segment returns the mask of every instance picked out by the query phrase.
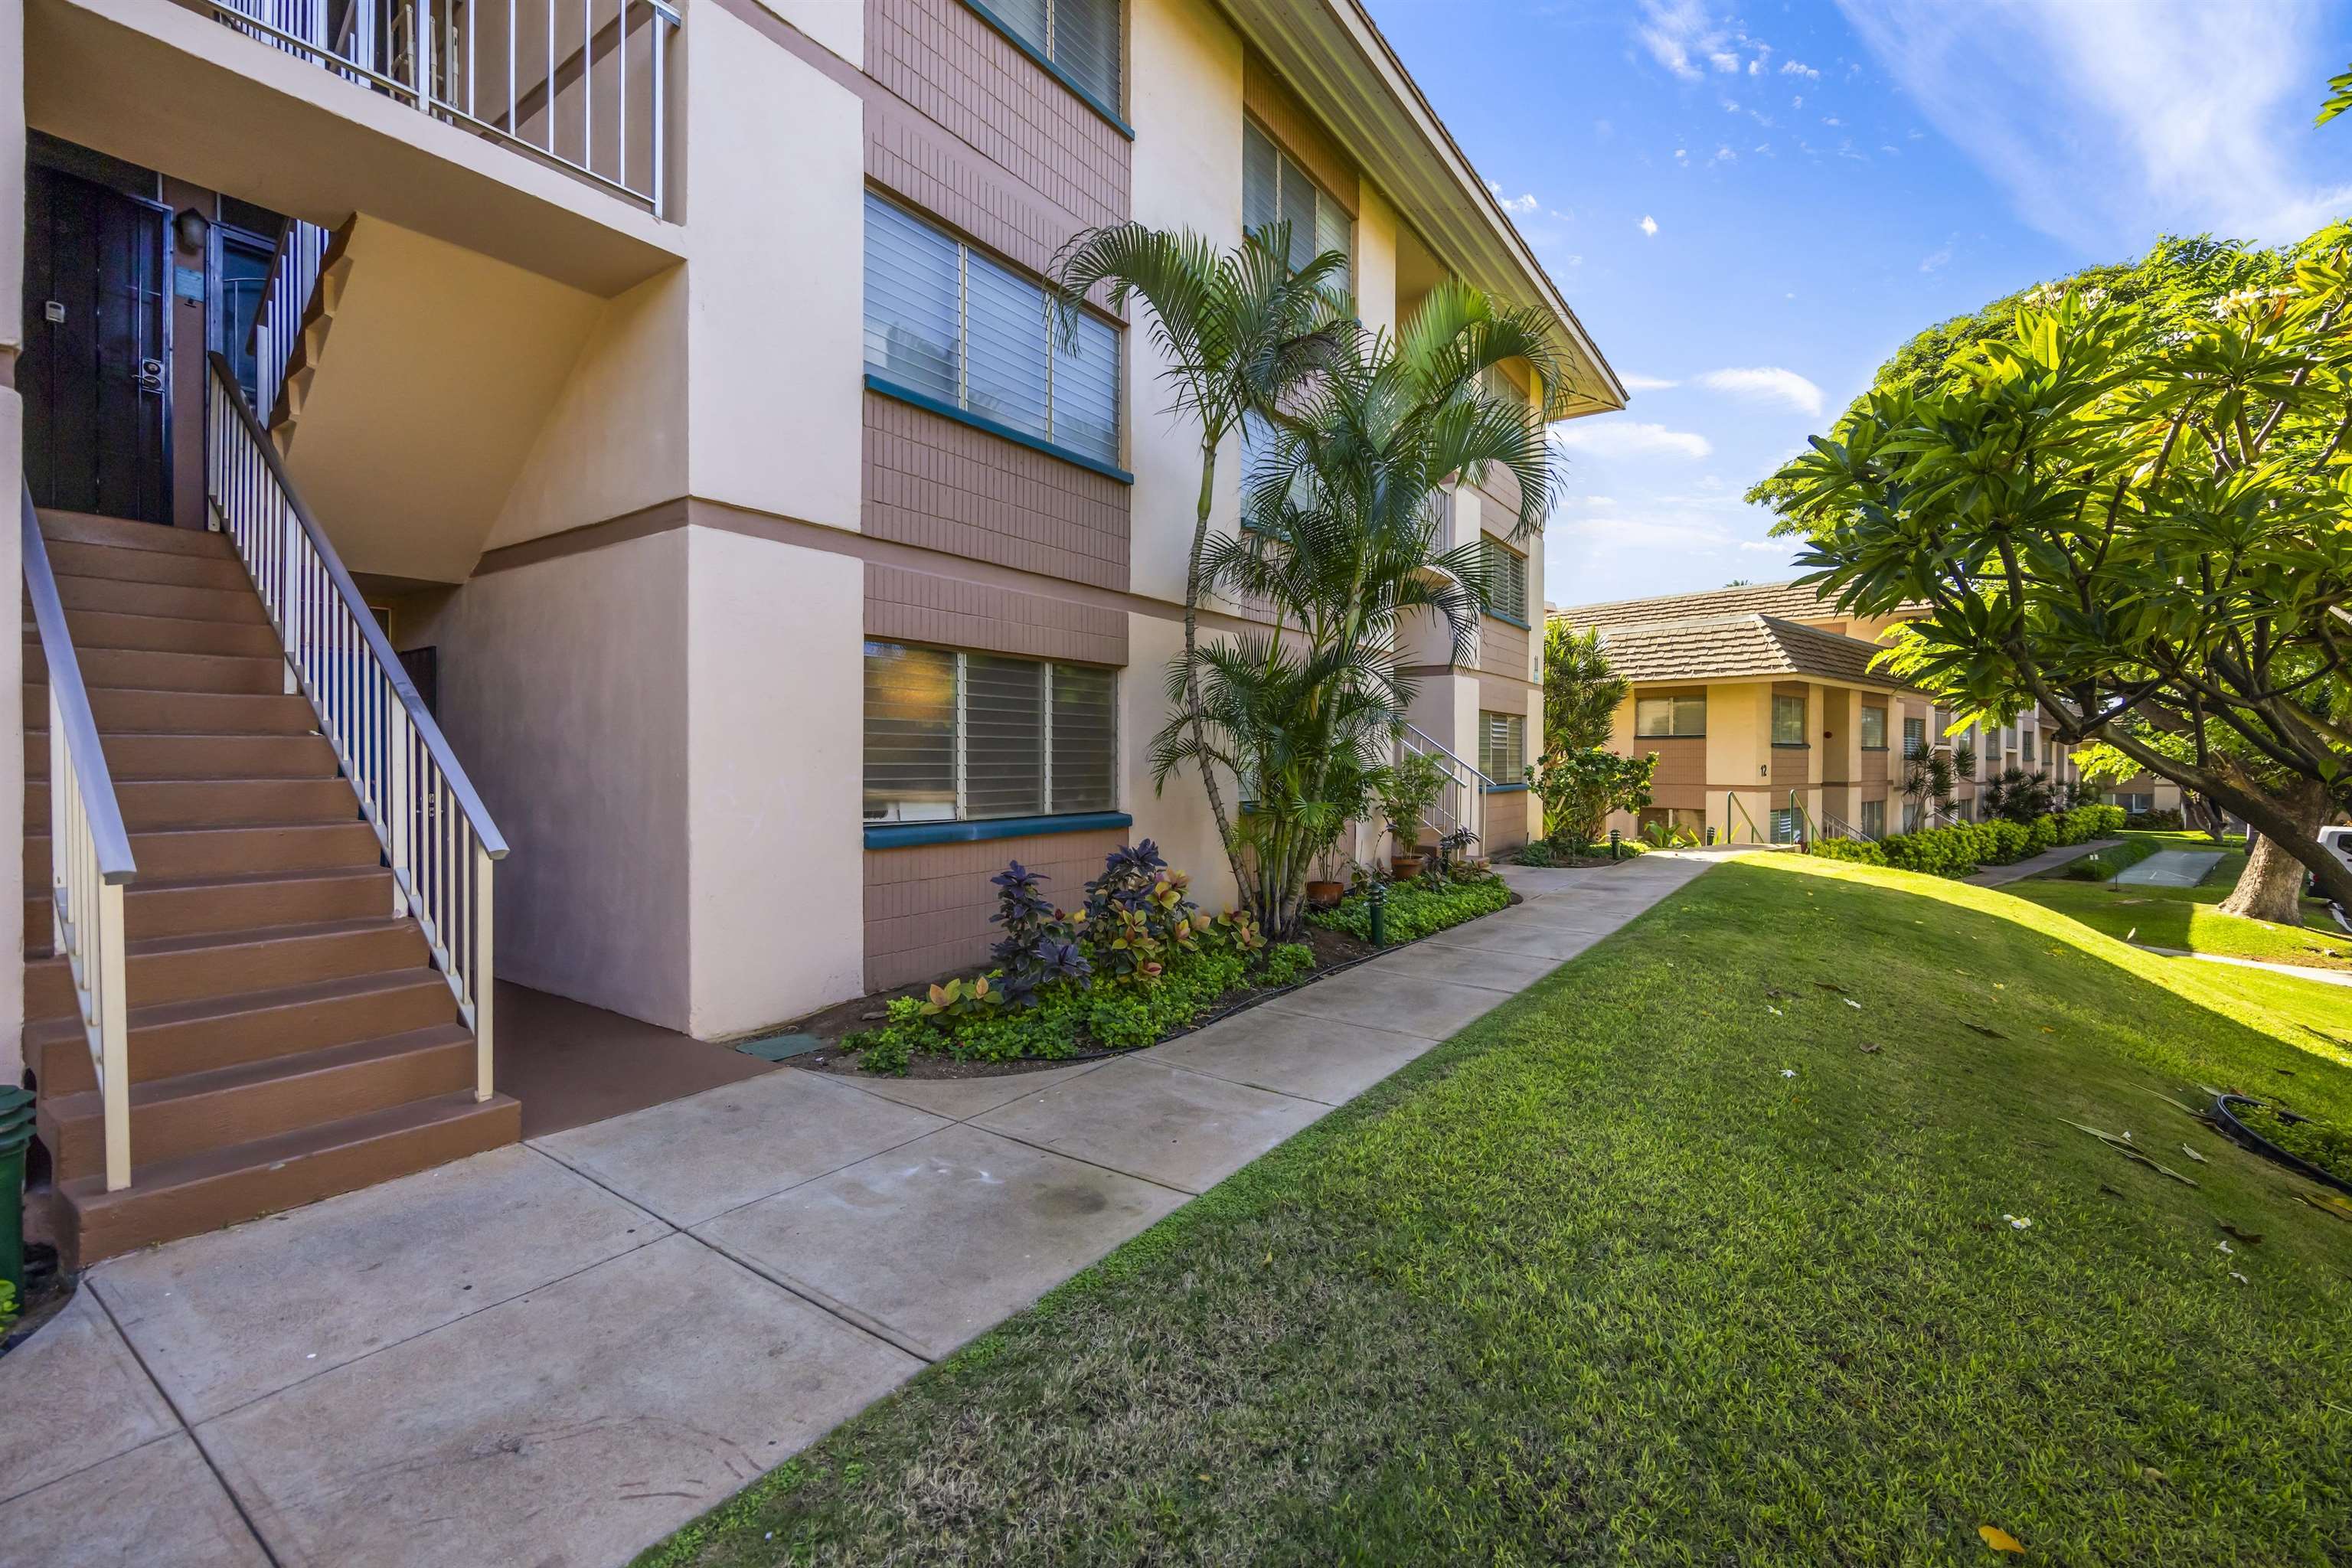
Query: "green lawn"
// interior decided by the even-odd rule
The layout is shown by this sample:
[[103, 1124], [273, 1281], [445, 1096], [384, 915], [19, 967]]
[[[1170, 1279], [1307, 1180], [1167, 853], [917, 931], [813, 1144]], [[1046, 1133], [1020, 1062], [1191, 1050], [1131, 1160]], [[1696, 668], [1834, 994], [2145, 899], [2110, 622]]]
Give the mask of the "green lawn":
[[[2155, 946], [2317, 968], [2352, 970], [2352, 939], [2336, 925], [2322, 901], [2305, 900], [2303, 930], [2222, 914], [2214, 907], [2229, 895], [2247, 860], [2242, 836], [2228, 839], [2229, 850], [2202, 884], [2190, 889], [2106, 884], [2064, 879], [2063, 868], [2010, 885], [2009, 891], [2070, 916], [2105, 933]], [[2214, 849], [2213, 840], [2200, 833], [2128, 832], [2120, 837], [2150, 848]]]
[[[881, 1404], [653, 1553], [647, 1563], [1994, 1563], [1979, 1526], [2012, 1532], [2037, 1563], [2318, 1563], [2352, 1562], [2352, 1222], [2299, 1200], [2296, 1182], [2228, 1145], [2174, 1106], [2204, 1083], [2271, 1094], [2352, 1127], [2352, 994], [2315, 982], [2148, 956], [1999, 890], [1793, 856], [1730, 862]], [[2116, 1132], [2199, 1184], [2181, 1185], [2068, 1124]]]

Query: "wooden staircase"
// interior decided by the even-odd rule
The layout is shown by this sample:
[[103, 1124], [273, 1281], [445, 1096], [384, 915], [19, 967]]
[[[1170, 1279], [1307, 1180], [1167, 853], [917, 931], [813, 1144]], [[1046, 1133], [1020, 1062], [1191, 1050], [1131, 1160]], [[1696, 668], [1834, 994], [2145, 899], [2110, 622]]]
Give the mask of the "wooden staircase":
[[261, 602], [226, 536], [76, 514], [41, 513], [42, 532], [139, 872], [124, 895], [132, 1177], [128, 1188], [106, 1191], [101, 1099], [65, 960], [51, 955], [47, 667], [29, 619], [26, 622], [26, 1061], [36, 1076], [38, 1138], [49, 1154], [56, 1228], [74, 1265], [344, 1192], [516, 1141], [520, 1108], [508, 1096], [476, 1100], [476, 1044], [415, 920], [394, 916], [394, 877], [306, 698], [285, 693], [284, 655]]

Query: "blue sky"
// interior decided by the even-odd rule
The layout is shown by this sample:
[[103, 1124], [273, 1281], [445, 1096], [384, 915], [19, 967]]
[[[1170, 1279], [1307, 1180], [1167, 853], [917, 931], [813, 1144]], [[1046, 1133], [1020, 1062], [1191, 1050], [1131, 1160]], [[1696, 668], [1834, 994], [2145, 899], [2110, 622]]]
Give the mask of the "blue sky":
[[2326, 79], [2352, 58], [2352, 9], [2305, 0], [1793, 0], [1742, 7], [1710, 0], [1368, 0], [1377, 21], [1633, 394], [1628, 410], [1560, 426], [1570, 484], [1548, 532], [1546, 598], [1561, 605], [1793, 576], [1789, 550], [1739, 496], [1836, 414], [1891, 352], [1919, 328], [2083, 265], [2139, 255], [2158, 233], [2212, 231], [2276, 243], [2352, 210], [2352, 121], [2310, 128]]

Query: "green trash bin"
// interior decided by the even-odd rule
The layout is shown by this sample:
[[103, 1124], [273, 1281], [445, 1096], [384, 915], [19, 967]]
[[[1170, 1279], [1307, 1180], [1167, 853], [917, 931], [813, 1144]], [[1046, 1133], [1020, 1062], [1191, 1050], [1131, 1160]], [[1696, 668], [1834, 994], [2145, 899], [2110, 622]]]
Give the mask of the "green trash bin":
[[23, 1198], [26, 1152], [35, 1130], [35, 1095], [20, 1087], [0, 1088], [0, 1277], [15, 1289], [20, 1305], [24, 1295]]

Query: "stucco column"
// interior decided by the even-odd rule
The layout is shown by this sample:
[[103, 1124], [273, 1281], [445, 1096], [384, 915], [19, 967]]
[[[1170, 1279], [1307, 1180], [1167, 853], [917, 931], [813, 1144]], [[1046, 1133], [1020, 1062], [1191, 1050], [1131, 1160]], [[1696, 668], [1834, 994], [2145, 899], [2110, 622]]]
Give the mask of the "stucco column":
[[[23, 471], [22, 399], [14, 389], [14, 367], [23, 343], [22, 306], [25, 226], [24, 176], [26, 146], [23, 91], [24, 12], [20, 0], [0, 0], [0, 351], [10, 363], [9, 385], [0, 389], [0, 459], [13, 479], [12, 510], [20, 503]], [[23, 856], [0, 857], [0, 947], [12, 960], [0, 965], [0, 1073], [10, 1085], [21, 1080], [22, 963], [14, 957], [22, 953]], [[22, 640], [9, 638], [0, 657], [0, 723], [7, 733], [23, 734]], [[0, 757], [0, 820], [21, 823], [24, 816], [23, 747], [16, 744]], [[22, 581], [19, 529], [0, 529], [0, 567], [8, 582]]]

